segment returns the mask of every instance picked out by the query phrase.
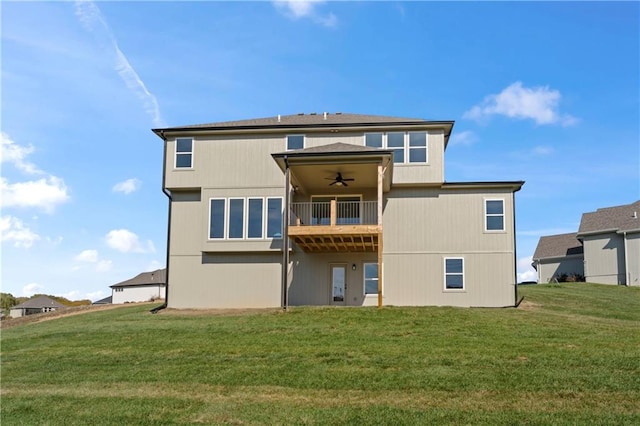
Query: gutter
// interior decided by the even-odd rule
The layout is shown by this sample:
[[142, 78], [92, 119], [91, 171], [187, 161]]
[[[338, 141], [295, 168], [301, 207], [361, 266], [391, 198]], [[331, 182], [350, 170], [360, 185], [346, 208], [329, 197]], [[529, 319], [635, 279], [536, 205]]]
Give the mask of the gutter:
[[165, 282], [165, 303], [149, 311], [153, 314], [155, 314], [168, 307], [169, 295], [169, 262], [170, 244], [171, 226], [172, 204], [172, 197], [170, 192], [166, 188], [166, 170], [167, 148], [167, 143], [164, 135], [164, 131], [160, 130], [158, 135], [162, 138], [164, 143], [163, 154], [163, 161], [162, 192], [168, 197], [168, 209], [167, 232], [166, 249]]

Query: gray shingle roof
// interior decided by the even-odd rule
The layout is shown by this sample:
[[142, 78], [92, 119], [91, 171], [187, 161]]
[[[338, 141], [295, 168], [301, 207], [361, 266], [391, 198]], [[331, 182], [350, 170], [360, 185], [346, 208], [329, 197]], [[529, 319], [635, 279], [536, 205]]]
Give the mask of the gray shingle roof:
[[536, 248], [533, 259], [538, 259], [554, 257], [560, 257], [577, 254], [583, 254], [583, 247], [577, 238], [577, 233], [568, 233], [566, 234], [561, 234], [541, 237]]
[[640, 200], [633, 203], [626, 205], [605, 208], [601, 208], [593, 212], [584, 213], [582, 216], [578, 234], [593, 233], [612, 230], [619, 231], [628, 231], [640, 229]]
[[154, 271], [141, 273], [136, 276], [135, 277], [113, 285], [109, 288], [123, 287], [145, 285], [151, 285], [166, 284], [166, 269], [159, 269]]
[[454, 121], [433, 121], [416, 118], [408, 118], [384, 116], [346, 113], [325, 113], [318, 113], [304, 114], [287, 115], [234, 121], [217, 122], [202, 124], [180, 126], [154, 130], [186, 130], [209, 129], [252, 128], [278, 127], [307, 126], [357, 125], [394, 124], [406, 123], [411, 124], [446, 123], [452, 125]]
[[18, 305], [11, 307], [11, 309], [38, 309], [46, 307], [53, 308], [64, 308], [68, 307], [46, 296], [37, 296], [26, 301]]

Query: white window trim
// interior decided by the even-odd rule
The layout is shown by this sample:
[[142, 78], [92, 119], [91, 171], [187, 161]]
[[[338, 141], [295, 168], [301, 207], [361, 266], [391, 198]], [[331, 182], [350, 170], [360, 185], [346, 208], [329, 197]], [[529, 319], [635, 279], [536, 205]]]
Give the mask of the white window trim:
[[[245, 207], [246, 211], [245, 218], [245, 230], [246, 228], [245, 237], [248, 240], [261, 240], [265, 239], [266, 231], [266, 197], [246, 197]], [[261, 218], [262, 226], [261, 233], [260, 237], [251, 237], [248, 235], [249, 231], [249, 210], [250, 212], [249, 201], [252, 200], [262, 200], [262, 205]]]
[[[464, 257], [443, 257], [443, 291], [448, 292], [466, 292], [465, 266], [465, 261]], [[447, 275], [461, 275], [458, 273], [447, 273], [446, 264], [446, 260], [462, 260], [462, 288], [447, 288], [447, 284], [446, 279]]]
[[287, 134], [285, 140], [285, 145], [286, 151], [292, 151], [292, 149], [289, 149], [288, 142], [289, 137], [296, 136], [301, 136], [303, 139], [303, 147], [298, 149], [302, 149], [306, 148], [306, 135], [304, 134]]
[[[371, 264], [373, 264], [379, 266], [377, 262], [362, 262], [362, 272], [363, 296], [366, 297], [377, 297], [378, 293], [377, 290], [375, 293], [371, 293], [367, 294], [366, 291], [366, 265]], [[376, 280], [379, 283], [381, 271], [379, 267], [378, 269], [378, 276]], [[384, 280], [383, 283], [384, 285]]]
[[[382, 134], [382, 149], [391, 150], [399, 149], [401, 147], [388, 147], [388, 133], [403, 133], [403, 162], [399, 163], [394, 163], [395, 166], [418, 165], [429, 165], [429, 131], [390, 131], [388, 132], [367, 132], [363, 134], [363, 146], [366, 146], [366, 134]], [[426, 145], [424, 148], [426, 152], [424, 162], [410, 162], [410, 133], [425, 133], [426, 141]], [[368, 147], [374, 149], [379, 149], [374, 147]], [[419, 148], [423, 148], [421, 147], [414, 147], [414, 149]]]
[[[174, 145], [174, 170], [193, 170], [195, 155], [194, 157], [195, 145], [195, 139], [187, 137], [181, 137], [175, 139]], [[191, 151], [189, 152], [191, 155], [191, 163], [190, 167], [177, 167], [177, 159], [179, 154], [187, 154], [187, 152], [178, 152], [177, 148], [179, 139], [191, 139]]]
[[[484, 224], [483, 222], [484, 233], [506, 233], [506, 204], [504, 198], [484, 198], [483, 203], [484, 213], [483, 218]], [[502, 201], [502, 209], [503, 211], [501, 215], [502, 216], [503, 220], [503, 229], [487, 229], [487, 218], [490, 216], [494, 217], [496, 216], [501, 216], [497, 214], [488, 215], [487, 211], [487, 201]]]
[[[209, 199], [209, 204], [208, 227], [208, 231], [207, 236], [209, 241], [218, 241], [225, 240], [227, 235], [226, 231], [227, 213], [228, 203], [227, 198], [221, 197], [213, 197]], [[223, 227], [223, 237], [211, 237], [211, 215], [212, 201], [216, 200], [224, 200], [223, 222], [224, 220]]]

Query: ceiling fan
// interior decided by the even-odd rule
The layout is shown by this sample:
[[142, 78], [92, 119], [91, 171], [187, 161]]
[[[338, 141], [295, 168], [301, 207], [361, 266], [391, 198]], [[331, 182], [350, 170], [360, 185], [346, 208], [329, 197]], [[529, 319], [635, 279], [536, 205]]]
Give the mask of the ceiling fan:
[[337, 174], [335, 178], [324, 178], [327, 180], [332, 180], [332, 182], [328, 185], [330, 186], [334, 185], [347, 187], [348, 185], [346, 182], [354, 181], [356, 179], [352, 178], [343, 178], [340, 172], [337, 172]]

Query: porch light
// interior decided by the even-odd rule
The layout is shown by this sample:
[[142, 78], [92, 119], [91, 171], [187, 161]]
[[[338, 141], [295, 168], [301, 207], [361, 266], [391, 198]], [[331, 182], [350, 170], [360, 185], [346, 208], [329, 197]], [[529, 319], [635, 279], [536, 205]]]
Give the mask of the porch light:
[[356, 263], [352, 264], [352, 270], [355, 271], [356, 271], [356, 264], [354, 264]]

